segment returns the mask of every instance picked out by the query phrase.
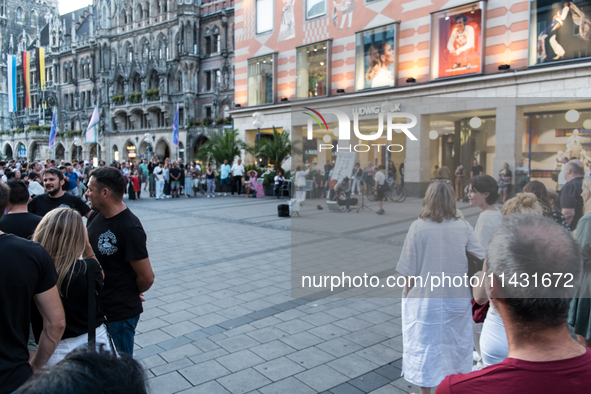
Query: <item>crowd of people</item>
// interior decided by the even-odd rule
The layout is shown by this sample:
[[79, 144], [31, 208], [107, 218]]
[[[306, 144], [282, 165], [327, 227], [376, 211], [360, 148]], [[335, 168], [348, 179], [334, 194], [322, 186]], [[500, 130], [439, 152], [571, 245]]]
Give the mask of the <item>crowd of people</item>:
[[[409, 229], [396, 270], [407, 279], [402, 302], [403, 356], [403, 374], [406, 380], [419, 386], [422, 394], [428, 394], [434, 386], [438, 393], [561, 392], [587, 392], [591, 384], [591, 250], [591, 177], [584, 178], [583, 164], [574, 158], [566, 163], [563, 169], [566, 182], [558, 194], [538, 181], [527, 182], [516, 196], [505, 201], [501, 210], [495, 206], [504, 191], [499, 181], [488, 175], [474, 175], [467, 183], [469, 203], [481, 209], [474, 229], [462, 216], [456, 208], [457, 193], [448, 181], [436, 178], [428, 187], [419, 218]], [[463, 277], [467, 274], [471, 256], [483, 263], [481, 269], [473, 275], [477, 280], [459, 288], [451, 287], [430, 292], [416, 282], [431, 276]], [[541, 290], [533, 281], [533, 273], [572, 276], [571, 288], [564, 283]], [[531, 280], [511, 286], [499, 279], [512, 277]], [[504, 176], [510, 176], [505, 166]]]
[[[133, 392], [146, 392], [142, 367], [132, 359], [136, 326], [143, 309], [144, 292], [150, 289], [155, 278], [148, 254], [145, 233], [139, 220], [122, 201], [131, 181], [120, 169], [100, 163], [98, 168], [80, 167], [80, 163], [58, 165], [53, 161], [42, 163], [0, 163], [3, 178], [0, 182], [0, 308], [0, 394], [13, 393], [22, 386], [18, 393], [110, 392], [104, 387], [134, 387]], [[128, 370], [124, 373], [111, 373], [109, 365], [93, 365], [98, 359]], [[74, 365], [87, 367], [68, 377]], [[99, 353], [94, 352], [82, 353], [81, 348], [99, 349]], [[124, 383], [113, 381], [117, 377], [126, 376]], [[48, 367], [50, 372], [33, 375]], [[95, 385], [94, 389], [84, 390], [89, 385]], [[44, 186], [36, 187], [40, 178]]]

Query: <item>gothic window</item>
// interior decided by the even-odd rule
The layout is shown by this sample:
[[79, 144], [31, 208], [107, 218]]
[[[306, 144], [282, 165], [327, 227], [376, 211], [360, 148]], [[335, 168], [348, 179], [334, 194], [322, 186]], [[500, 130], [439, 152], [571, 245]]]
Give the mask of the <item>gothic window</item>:
[[216, 87], [220, 87], [221, 85], [221, 72], [220, 70], [216, 70], [215, 75], [215, 85]]
[[30, 25], [32, 26], [36, 26], [37, 24], [37, 19], [35, 11], [32, 11], [30, 15]]
[[125, 10], [122, 10], [121, 21], [123, 26], [124, 25], [128, 23], [128, 21], [127, 14]]
[[131, 7], [130, 6], [128, 13], [127, 12], [128, 19], [128, 23], [133, 23], [133, 12]]
[[150, 16], [150, 6], [148, 2], [147, 3], [146, 1], [144, 10], [145, 16], [144, 14], [145, 18], [149, 18]]
[[18, 23], [22, 23], [23, 21], [23, 12], [21, 8], [19, 7], [18, 6], [16, 13], [16, 18]]
[[210, 91], [212, 87], [211, 81], [212, 79], [212, 75], [211, 71], [205, 71], [204, 73], [205, 91]]
[[182, 92], [182, 77], [179, 75], [177, 78], [177, 92]]
[[102, 13], [102, 26], [103, 28], [107, 28], [107, 10], [106, 6], [103, 6]]

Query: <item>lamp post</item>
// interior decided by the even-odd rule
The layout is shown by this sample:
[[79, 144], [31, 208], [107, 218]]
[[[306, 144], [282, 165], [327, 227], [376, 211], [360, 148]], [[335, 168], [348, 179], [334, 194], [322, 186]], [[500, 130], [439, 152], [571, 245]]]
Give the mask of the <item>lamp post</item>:
[[80, 139], [81, 138], [76, 137], [73, 142], [76, 147], [76, 161], [79, 161], [79, 150], [82, 143]]

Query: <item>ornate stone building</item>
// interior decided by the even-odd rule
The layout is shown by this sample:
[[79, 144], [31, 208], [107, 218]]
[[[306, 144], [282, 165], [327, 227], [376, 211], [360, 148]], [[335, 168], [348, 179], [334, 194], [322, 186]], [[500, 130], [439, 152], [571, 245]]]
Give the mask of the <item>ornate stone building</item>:
[[[35, 37], [31, 37], [23, 47], [32, 51], [39, 45], [46, 49], [47, 90], [40, 93], [36, 79], [32, 80], [33, 109], [24, 109], [20, 100], [22, 92], [18, 92], [19, 112], [6, 115], [7, 105], [2, 105], [3, 122], [0, 138], [0, 155], [17, 157], [24, 144], [28, 159], [51, 157], [70, 159], [103, 159], [107, 162], [151, 155], [192, 159], [197, 148], [207, 137], [207, 132], [231, 123], [227, 113], [233, 106], [234, 55], [233, 36], [234, 14], [233, 1], [164, 0], [130, 1], [96, 0], [93, 5], [58, 17], [53, 9]], [[83, 145], [84, 133], [95, 106], [100, 109], [99, 144]], [[54, 151], [48, 149], [48, 127], [51, 122], [52, 109], [56, 111], [60, 135]], [[177, 106], [179, 111], [180, 141], [178, 152], [172, 145], [172, 126]], [[39, 109], [44, 97], [48, 105], [48, 110]], [[6, 100], [5, 89], [1, 99]], [[36, 71], [32, 61], [32, 73]]]

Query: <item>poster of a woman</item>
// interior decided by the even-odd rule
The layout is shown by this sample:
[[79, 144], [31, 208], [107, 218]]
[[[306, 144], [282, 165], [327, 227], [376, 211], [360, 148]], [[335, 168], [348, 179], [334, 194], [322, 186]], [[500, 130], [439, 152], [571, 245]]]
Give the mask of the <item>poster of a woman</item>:
[[357, 67], [356, 86], [356, 90], [384, 87], [390, 87], [395, 86], [395, 78], [396, 50], [395, 43], [396, 25], [390, 25], [390, 26], [378, 28], [366, 31], [357, 35], [357, 48], [356, 52], [358, 68]]

